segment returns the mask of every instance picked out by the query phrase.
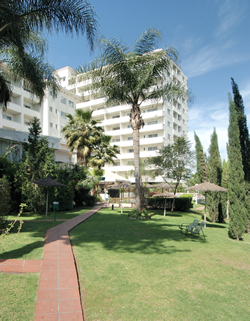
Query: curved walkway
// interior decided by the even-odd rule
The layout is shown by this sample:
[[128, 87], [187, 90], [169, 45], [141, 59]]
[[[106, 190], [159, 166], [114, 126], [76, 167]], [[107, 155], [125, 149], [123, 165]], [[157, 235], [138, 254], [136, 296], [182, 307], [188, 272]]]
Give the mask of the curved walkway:
[[35, 312], [35, 317], [34, 321], [83, 321], [83, 317], [77, 272], [69, 236], [68, 232], [97, 212], [103, 205], [98, 205], [91, 210], [66, 221], [65, 222], [50, 229], [47, 232], [44, 248], [43, 260], [0, 260], [0, 271], [5, 272], [40, 272], [38, 291]]

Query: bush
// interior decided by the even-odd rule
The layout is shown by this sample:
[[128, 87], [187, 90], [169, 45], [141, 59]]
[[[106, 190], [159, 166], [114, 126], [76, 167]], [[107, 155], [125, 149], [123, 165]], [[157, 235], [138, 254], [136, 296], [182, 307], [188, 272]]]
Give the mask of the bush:
[[0, 216], [1, 217], [9, 214], [10, 208], [11, 197], [10, 196], [10, 184], [7, 180], [3, 179], [0, 179]]
[[116, 189], [110, 189], [109, 188], [108, 193], [111, 198], [119, 198], [120, 196], [120, 191]]
[[93, 196], [86, 194], [84, 198], [85, 207], [86, 206], [94, 206], [95, 204], [95, 196]]
[[[177, 198], [175, 200], [175, 210], [182, 211], [184, 211], [192, 207], [192, 197], [188, 196], [189, 197], [183, 196], [185, 197]], [[148, 206], [150, 206], [154, 208], [164, 208], [165, 200], [166, 199], [162, 198], [153, 197], [151, 198], [147, 198]], [[173, 198], [167, 198], [166, 201], [166, 207], [167, 209], [171, 209], [172, 201], [173, 203]]]
[[179, 197], [181, 198], [185, 198], [189, 199], [189, 202], [187, 206], [188, 206], [186, 209], [194, 207], [193, 206], [192, 202], [193, 196], [193, 194], [183, 194]]

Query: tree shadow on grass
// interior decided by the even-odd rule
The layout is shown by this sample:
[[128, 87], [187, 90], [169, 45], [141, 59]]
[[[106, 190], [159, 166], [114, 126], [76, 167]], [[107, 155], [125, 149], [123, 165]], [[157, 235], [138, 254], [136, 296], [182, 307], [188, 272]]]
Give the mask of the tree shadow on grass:
[[127, 252], [131, 253], [140, 252], [144, 254], [168, 254], [180, 252], [192, 252], [192, 247], [195, 243], [199, 243], [203, 244], [207, 243], [206, 239], [199, 237], [188, 237], [180, 233], [180, 230], [175, 222], [172, 224], [164, 223], [160, 220], [129, 220], [125, 214], [107, 213], [101, 211], [97, 213], [92, 217], [78, 226], [73, 230], [70, 233], [72, 244], [81, 247], [88, 251], [94, 251], [96, 244], [99, 243], [107, 250], [114, 251], [121, 253]]
[[[39, 256], [38, 252], [42, 254], [46, 233], [47, 230], [61, 223], [57, 222], [34, 222], [24, 221], [22, 228], [19, 234], [13, 243], [11, 243], [13, 239], [17, 233], [17, 228], [19, 225], [19, 223], [16, 223], [14, 228], [11, 231], [11, 233], [3, 238], [4, 239], [0, 238], [0, 250], [7, 249], [0, 252], [0, 259], [17, 259], [25, 257], [34, 251], [34, 257], [29, 257], [29, 259], [40, 259], [36, 257]], [[40, 240], [35, 240], [38, 238]]]

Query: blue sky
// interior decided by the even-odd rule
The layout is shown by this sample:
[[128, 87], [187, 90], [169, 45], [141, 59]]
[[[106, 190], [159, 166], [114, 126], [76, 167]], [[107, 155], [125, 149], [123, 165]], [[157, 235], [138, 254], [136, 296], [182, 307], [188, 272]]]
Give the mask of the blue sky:
[[[210, 138], [214, 127], [216, 128], [222, 160], [227, 159], [226, 150], [228, 119], [228, 92], [231, 92], [231, 76], [238, 85], [243, 98], [249, 127], [250, 129], [250, 21], [249, 17], [250, 9], [250, 0], [177, 0], [173, 1], [159, 0], [92, 0], [91, 3], [94, 7], [98, 17], [99, 27], [99, 33], [107, 38], [118, 37], [131, 46], [147, 27], [154, 27], [160, 30], [162, 34], [162, 40], [161, 47], [173, 46], [180, 52], [181, 66], [182, 70], [189, 79], [188, 84], [195, 96], [195, 102], [189, 108], [189, 137], [194, 147], [194, 130], [200, 138], [206, 153], [210, 143]], [[75, 37], [66, 36], [62, 34], [48, 37], [49, 49], [46, 59], [58, 69], [67, 66], [74, 68], [81, 64], [91, 61], [96, 53], [91, 54], [85, 36]]]

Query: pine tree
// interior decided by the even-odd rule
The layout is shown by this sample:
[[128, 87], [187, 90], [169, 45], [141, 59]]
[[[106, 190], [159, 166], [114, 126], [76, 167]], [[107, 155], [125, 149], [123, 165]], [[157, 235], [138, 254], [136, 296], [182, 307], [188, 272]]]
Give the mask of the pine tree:
[[200, 180], [196, 183], [202, 183], [207, 180], [207, 171], [206, 156], [203, 151], [203, 147], [198, 136], [197, 136], [195, 132], [194, 131], [194, 136], [196, 144], [195, 146], [196, 150], [196, 154], [197, 172], [198, 180]]
[[245, 187], [244, 174], [242, 162], [241, 148], [240, 141], [240, 135], [238, 123], [237, 112], [236, 106], [232, 100], [231, 95], [229, 95], [229, 109], [230, 113], [229, 118], [228, 139], [229, 139], [227, 148], [228, 152], [229, 166], [228, 175], [229, 179], [228, 186], [228, 191], [230, 204], [229, 209], [230, 220], [229, 225], [229, 235], [234, 238], [238, 240], [242, 238], [245, 230], [245, 225], [246, 213], [245, 204], [246, 192]]
[[249, 133], [247, 125], [247, 119], [244, 110], [244, 105], [243, 100], [238, 88], [238, 85], [235, 83], [233, 78], [231, 78], [233, 95], [238, 119], [238, 123], [240, 135], [240, 141], [242, 160], [245, 180], [250, 181], [250, 142]]
[[[211, 143], [209, 149], [209, 153], [207, 165], [208, 169], [208, 177], [210, 182], [215, 184], [221, 186], [222, 176], [222, 165], [219, 150], [218, 143], [218, 139], [215, 127], [212, 135], [211, 138]], [[209, 214], [213, 221], [214, 222], [215, 222], [219, 219], [220, 222], [223, 222], [222, 210], [221, 197], [219, 192], [208, 192], [207, 195], [207, 206]]]

